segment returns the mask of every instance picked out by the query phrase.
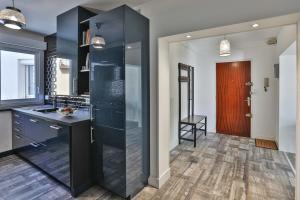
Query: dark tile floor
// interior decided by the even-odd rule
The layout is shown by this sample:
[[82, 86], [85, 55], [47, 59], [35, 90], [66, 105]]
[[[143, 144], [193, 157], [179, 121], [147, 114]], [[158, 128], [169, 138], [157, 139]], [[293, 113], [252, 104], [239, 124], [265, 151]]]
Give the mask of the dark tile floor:
[[[254, 140], [247, 138], [214, 134], [208, 134], [208, 137], [201, 136], [198, 140], [197, 148], [193, 148], [192, 143], [186, 142], [174, 149], [171, 153], [171, 179], [159, 190], [148, 186], [133, 199], [138, 200], [167, 200], [184, 199], [201, 200], [216, 199], [220, 200], [233, 199], [248, 199], [267, 200], [265, 199], [287, 200], [295, 198], [295, 177], [283, 153], [283, 152], [259, 148], [255, 147]], [[39, 171], [16, 156], [12, 155], [4, 158], [0, 158], [0, 200], [30, 200], [34, 199], [49, 200], [59, 200], [72, 199], [67, 189], [63, 186], [57, 183]], [[98, 200], [121, 199], [100, 187], [94, 187], [77, 198], [87, 200]]]

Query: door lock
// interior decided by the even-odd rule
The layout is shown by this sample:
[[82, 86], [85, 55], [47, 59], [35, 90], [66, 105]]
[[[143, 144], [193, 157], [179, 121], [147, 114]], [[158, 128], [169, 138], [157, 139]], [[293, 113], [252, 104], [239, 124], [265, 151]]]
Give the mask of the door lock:
[[248, 107], [252, 106], [251, 105], [251, 97], [247, 97], [247, 99], [245, 100], [247, 103]]
[[252, 116], [252, 113], [248, 113], [244, 115], [247, 116], [245, 117], [252, 118], [253, 114]]
[[253, 86], [253, 84], [250, 80], [249, 82], [246, 82], [245, 85], [248, 86]]

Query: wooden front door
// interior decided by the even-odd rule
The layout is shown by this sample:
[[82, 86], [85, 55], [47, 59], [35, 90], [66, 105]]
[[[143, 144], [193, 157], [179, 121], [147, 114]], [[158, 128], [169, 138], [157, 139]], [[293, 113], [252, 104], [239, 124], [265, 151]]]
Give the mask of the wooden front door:
[[233, 135], [246, 137], [250, 137], [251, 111], [251, 94], [250, 96], [251, 88], [251, 61], [243, 61], [239, 62], [216, 63], [216, 102], [217, 106], [216, 110], [217, 116], [217, 122], [216, 129], [217, 133]]

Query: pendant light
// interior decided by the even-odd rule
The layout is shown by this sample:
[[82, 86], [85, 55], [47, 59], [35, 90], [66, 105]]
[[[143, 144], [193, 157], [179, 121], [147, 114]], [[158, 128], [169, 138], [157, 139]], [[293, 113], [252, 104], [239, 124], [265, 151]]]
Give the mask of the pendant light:
[[26, 23], [25, 20], [25, 16], [20, 12], [22, 11], [14, 7], [14, 0], [12, 0], [12, 7], [6, 7], [6, 9], [1, 10], [0, 13], [0, 23], [7, 27], [12, 29], [19, 30], [25, 27]]
[[227, 40], [224, 36], [224, 38], [220, 43], [220, 56], [224, 57], [226, 56], [230, 56], [231, 54], [231, 49], [229, 40]]
[[[104, 38], [99, 34], [97, 34], [91, 39], [91, 44], [92, 44], [94, 48], [99, 49], [100, 49], [104, 48], [105, 44], [106, 44]], [[101, 27], [101, 23], [96, 23], [97, 31], [99, 33], [99, 31]]]

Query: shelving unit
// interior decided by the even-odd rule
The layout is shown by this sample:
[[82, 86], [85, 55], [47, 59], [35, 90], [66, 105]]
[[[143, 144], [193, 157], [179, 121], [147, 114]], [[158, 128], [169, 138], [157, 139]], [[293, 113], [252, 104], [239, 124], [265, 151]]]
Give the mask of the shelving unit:
[[86, 32], [89, 28], [89, 19], [97, 14], [82, 7], [78, 6], [74, 8], [61, 14], [57, 18], [57, 56], [61, 58], [67, 59], [71, 61], [71, 65], [70, 67], [71, 71], [70, 90], [70, 94], [74, 96], [80, 95], [89, 92], [89, 73], [82, 73], [81, 69], [88, 69], [82, 67], [86, 65], [86, 59], [89, 52], [89, 45], [83, 37], [83, 32]]
[[[91, 38], [89, 22], [90, 22], [90, 17], [91, 17], [95, 15], [95, 14], [89, 11], [89, 13], [87, 13], [89, 17], [89, 18], [83, 20], [79, 22], [79, 51], [78, 49], [79, 55], [79, 69], [78, 80], [81, 85], [79, 86], [78, 95], [81, 95], [89, 92], [89, 65], [87, 61], [87, 58], [90, 51], [89, 49], [90, 45]], [[83, 66], [86, 66], [87, 68], [83, 70]]]
[[[207, 116], [203, 115], [194, 115], [194, 67], [184, 64], [180, 63], [179, 62], [178, 67], [179, 95], [179, 111], [178, 132], [178, 136], [179, 144], [181, 144], [181, 140], [189, 141], [194, 143], [194, 147], [196, 147], [197, 135], [197, 130], [205, 132], [204, 133], [206, 137], [207, 131]], [[184, 82], [187, 86], [187, 117], [183, 119], [182, 120], [181, 105], [181, 95], [182, 91], [181, 87]], [[186, 71], [186, 75], [182, 75], [182, 71]], [[190, 135], [194, 136], [192, 138], [186, 137], [184, 137]]]

